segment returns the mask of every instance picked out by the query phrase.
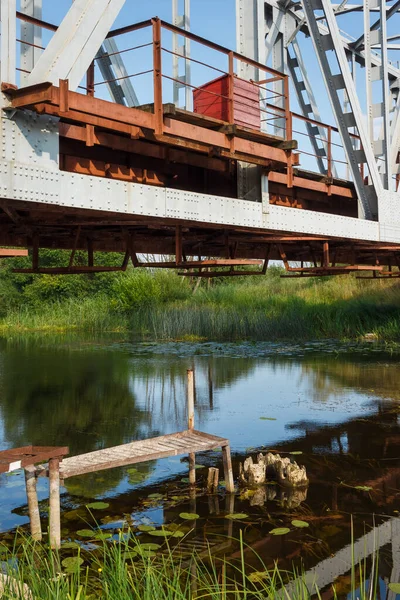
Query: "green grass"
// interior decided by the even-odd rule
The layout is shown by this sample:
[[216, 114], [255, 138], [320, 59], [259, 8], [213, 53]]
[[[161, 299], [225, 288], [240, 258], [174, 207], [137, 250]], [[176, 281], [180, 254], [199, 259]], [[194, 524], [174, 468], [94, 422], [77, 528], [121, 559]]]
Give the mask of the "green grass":
[[388, 281], [359, 280], [352, 276], [312, 279], [281, 279], [279, 270], [271, 269], [266, 277], [252, 277], [214, 281], [211, 286], [205, 280], [197, 290], [195, 283], [180, 277], [173, 272], [132, 270], [107, 279], [107, 285], [94, 292], [87, 286], [81, 291], [63, 287], [63, 282], [48, 281], [49, 276], [34, 281], [25, 287], [23, 292], [13, 292], [18, 298], [0, 313], [0, 334], [4, 336], [27, 332], [58, 332], [69, 331], [92, 332], [130, 331], [138, 339], [171, 340], [299, 340], [333, 338], [342, 339], [356, 339], [373, 332], [381, 341], [400, 341], [400, 288], [396, 280]]
[[[25, 584], [25, 596], [36, 600], [93, 600], [97, 598], [107, 600], [241, 600], [305, 600], [321, 597], [316, 581], [307, 578], [295, 568], [290, 572], [279, 569], [277, 565], [269, 569], [253, 550], [252, 562], [257, 564], [256, 570], [245, 563], [244, 555], [245, 545], [240, 538], [241, 558], [234, 563], [223, 557], [213, 557], [210, 552], [205, 556], [179, 554], [179, 544], [173, 548], [166, 543], [156, 551], [142, 550], [140, 542], [125, 533], [117, 541], [105, 542], [98, 550], [86, 551], [82, 548], [52, 552], [45, 545], [26, 539], [9, 554], [2, 553], [3, 564], [8, 564], [6, 584], [2, 599], [23, 598], [23, 588]], [[345, 590], [341, 587], [340, 597], [345, 597], [348, 592], [361, 600], [373, 600], [377, 599], [378, 560], [374, 560], [372, 570], [364, 559], [351, 568], [351, 576]], [[339, 594], [332, 584], [333, 598], [338, 598]]]

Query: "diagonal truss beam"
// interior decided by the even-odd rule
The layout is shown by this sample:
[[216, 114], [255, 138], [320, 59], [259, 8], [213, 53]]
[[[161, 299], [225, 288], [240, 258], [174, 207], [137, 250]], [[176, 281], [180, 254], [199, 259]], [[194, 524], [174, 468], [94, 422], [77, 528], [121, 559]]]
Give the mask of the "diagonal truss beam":
[[[377, 197], [382, 190], [382, 185], [374, 154], [365, 128], [356, 88], [352, 77], [336, 19], [330, 0], [301, 0], [314, 46], [321, 68], [327, 90], [339, 128], [359, 200], [360, 216], [367, 219], [373, 218], [377, 213]], [[349, 134], [349, 127], [354, 124], [357, 128], [365, 158], [359, 158], [353, 147], [352, 140]], [[325, 15], [328, 31], [326, 35], [321, 35], [314, 10], [322, 10]], [[367, 162], [369, 175], [373, 188], [367, 188], [360, 171], [360, 167], [363, 162]], [[351, 114], [344, 114], [339, 91], [346, 90], [347, 97], [352, 110]], [[333, 50], [339, 69], [339, 75], [334, 74], [327, 55], [328, 50]]]
[[[287, 48], [288, 69], [295, 89], [298, 102], [303, 115], [317, 121], [322, 121], [316, 100], [299, 45], [295, 37], [291, 43], [292, 49], [294, 54], [294, 58], [291, 57], [289, 48]], [[320, 140], [327, 139], [327, 132], [325, 128], [314, 125], [307, 121], [306, 127], [310, 142], [314, 151], [319, 169], [321, 173], [327, 174], [327, 165], [325, 161], [328, 155], [327, 143]], [[337, 176], [336, 168], [333, 164], [333, 176]], [[301, 76], [296, 73], [296, 67], [300, 70]], [[306, 100], [304, 95], [306, 93]]]
[[45, 82], [57, 84], [60, 79], [68, 79], [70, 90], [76, 90], [88, 69], [126, 0], [75, 0], [70, 9], [31, 73], [27, 78], [26, 85], [32, 85]]
[[139, 105], [139, 101], [128, 75], [124, 62], [118, 52], [118, 48], [114, 38], [104, 39], [104, 42], [96, 56], [96, 61], [109, 91], [110, 95], [116, 103], [130, 107], [134, 107]]

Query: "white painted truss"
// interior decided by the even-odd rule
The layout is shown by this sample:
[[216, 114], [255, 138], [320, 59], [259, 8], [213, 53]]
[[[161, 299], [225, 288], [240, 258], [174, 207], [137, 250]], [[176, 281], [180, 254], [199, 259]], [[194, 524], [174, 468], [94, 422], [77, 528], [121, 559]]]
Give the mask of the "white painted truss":
[[[257, 203], [149, 187], [62, 172], [58, 168], [58, 137], [56, 121], [48, 119], [44, 128], [40, 118], [28, 112], [10, 111], [2, 117], [2, 146], [5, 151], [1, 164], [1, 185], [3, 197], [53, 203], [62, 205], [193, 220], [204, 223], [241, 225], [269, 229], [379, 241], [400, 242], [399, 194], [394, 189], [394, 178], [399, 171], [398, 158], [400, 135], [400, 70], [388, 60], [388, 53], [397, 48], [387, 30], [386, 21], [398, 15], [399, 0], [386, 3], [370, 0], [354, 5], [344, 0], [339, 5], [327, 0], [303, 0], [289, 4], [275, 0], [237, 0], [238, 50], [247, 56], [292, 74], [293, 81], [303, 116], [319, 121], [321, 117], [311, 75], [307, 71], [301, 40], [304, 33], [311, 36], [343, 142], [359, 201], [359, 219]], [[70, 89], [76, 89], [103, 44], [108, 54], [105, 38], [125, 0], [76, 0], [44, 51], [40, 50], [40, 35], [35, 25], [23, 29], [23, 40], [35, 46], [22, 46], [22, 58], [33, 71], [20, 79], [24, 85], [69, 78]], [[15, 0], [1, 0], [1, 80], [15, 85], [16, 51]], [[360, 13], [364, 33], [352, 41], [339, 30], [338, 17], [348, 13]], [[320, 170], [324, 173], [327, 148], [319, 126], [307, 125]], [[126, 83], [125, 88], [109, 90], [114, 101], [129, 105], [138, 104], [134, 88]], [[355, 79], [355, 62], [365, 71], [368, 114], [363, 113], [358, 85]], [[32, 16], [40, 16], [41, 0], [23, 0], [22, 8]], [[108, 67], [115, 73], [127, 73], [122, 60], [117, 66], [114, 59]], [[189, 2], [185, 1], [185, 24], [188, 28]], [[267, 184], [263, 178], [263, 197], [268, 198]], [[352, 131], [360, 138], [357, 146], [351, 136]], [[246, 187], [245, 170], [240, 185]], [[238, 73], [256, 78], [253, 68], [252, 73]], [[254, 172], [249, 179], [254, 187]], [[259, 178], [262, 171], [253, 168]], [[2, 102], [7, 109], [7, 102], [3, 95]]]

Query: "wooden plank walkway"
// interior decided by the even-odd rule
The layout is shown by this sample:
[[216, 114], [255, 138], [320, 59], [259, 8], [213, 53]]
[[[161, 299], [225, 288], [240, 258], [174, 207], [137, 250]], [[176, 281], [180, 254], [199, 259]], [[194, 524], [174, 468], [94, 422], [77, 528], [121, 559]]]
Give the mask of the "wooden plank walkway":
[[[113, 468], [135, 464], [172, 456], [189, 455], [189, 482], [192, 487], [196, 484], [195, 453], [208, 451], [221, 447], [226, 490], [231, 495], [234, 491], [234, 484], [229, 439], [194, 430], [194, 371], [190, 368], [187, 372], [188, 430], [143, 440], [136, 441], [79, 455], [61, 459], [68, 452], [68, 448], [27, 447], [3, 452], [3, 460], [0, 453], [0, 472], [21, 467], [25, 468], [27, 494], [32, 536], [36, 539], [42, 538], [36, 486], [37, 476], [49, 476], [50, 498], [50, 544], [52, 548], [59, 548], [61, 543], [60, 506], [60, 481], [71, 477]], [[48, 464], [34, 465], [38, 461], [50, 459]]]
[[83, 474], [157, 459], [180, 455], [212, 450], [218, 447], [225, 449], [229, 446], [229, 440], [194, 430], [189, 430], [137, 441], [76, 456], [65, 458], [60, 465], [60, 475], [62, 479]]

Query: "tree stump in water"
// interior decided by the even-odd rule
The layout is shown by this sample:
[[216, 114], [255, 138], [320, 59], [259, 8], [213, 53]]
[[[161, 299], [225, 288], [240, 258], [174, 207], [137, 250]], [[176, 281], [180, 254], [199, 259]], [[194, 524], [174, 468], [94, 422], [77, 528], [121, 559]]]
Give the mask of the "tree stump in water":
[[250, 487], [266, 484], [268, 477], [275, 479], [281, 485], [293, 488], [298, 487], [306, 487], [309, 483], [305, 466], [300, 466], [294, 461], [292, 462], [290, 458], [283, 458], [278, 454], [267, 453], [265, 456], [261, 452], [257, 457], [257, 462], [253, 462], [252, 457], [248, 457], [239, 467], [239, 484]]

